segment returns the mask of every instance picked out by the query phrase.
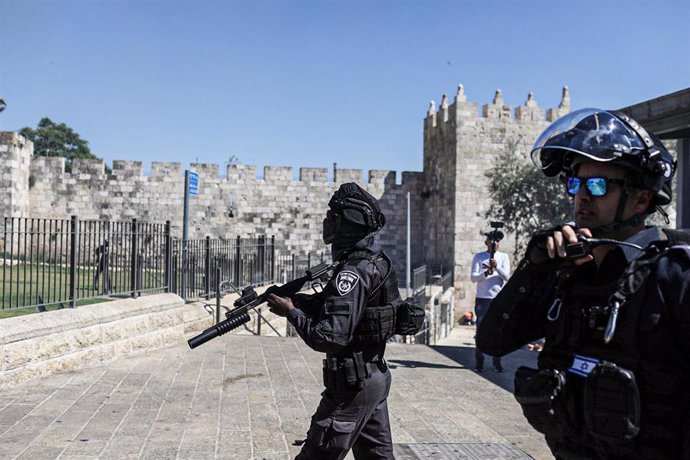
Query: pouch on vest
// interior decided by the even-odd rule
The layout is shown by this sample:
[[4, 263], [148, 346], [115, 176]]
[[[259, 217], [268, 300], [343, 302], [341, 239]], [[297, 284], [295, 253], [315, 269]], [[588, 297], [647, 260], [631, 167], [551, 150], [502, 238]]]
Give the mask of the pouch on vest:
[[[396, 306], [400, 299], [396, 275], [392, 268], [392, 261], [383, 251], [381, 254], [386, 263], [386, 268], [376, 260], [372, 260], [375, 264], [379, 273], [385, 274], [380, 282], [370, 293], [361, 319], [354, 330], [353, 341], [358, 344], [373, 344], [384, 343], [394, 335], [396, 315]], [[354, 253], [349, 257], [354, 258], [359, 257], [359, 253]]]
[[357, 343], [370, 344], [384, 343], [394, 334], [395, 308], [393, 305], [387, 304], [386, 305], [374, 307], [368, 306], [364, 311], [362, 319], [358, 325], [355, 332], [355, 339]]
[[553, 432], [560, 429], [561, 421], [565, 420], [563, 396], [566, 380], [564, 374], [558, 370], [548, 369], [540, 370], [522, 366], [516, 370], [514, 385], [514, 395], [529, 423], [538, 431], [542, 433]]
[[600, 362], [586, 379], [584, 391], [584, 410], [585, 426], [591, 435], [603, 441], [627, 441], [633, 438], [638, 434], [640, 427], [640, 399], [639, 392], [633, 372], [608, 362]]
[[425, 311], [414, 298], [408, 297], [398, 306], [396, 314], [395, 334], [404, 335], [413, 335], [418, 333], [421, 329], [424, 323], [425, 317]]

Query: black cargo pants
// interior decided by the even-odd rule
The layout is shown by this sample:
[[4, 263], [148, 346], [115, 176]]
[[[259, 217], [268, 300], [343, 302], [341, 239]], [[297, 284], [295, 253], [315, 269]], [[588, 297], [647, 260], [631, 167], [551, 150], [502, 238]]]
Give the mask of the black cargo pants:
[[391, 373], [382, 362], [364, 383], [363, 389], [349, 388], [342, 392], [337, 392], [327, 389], [322, 393], [322, 398], [316, 412], [312, 418], [306, 441], [296, 460], [342, 460], [352, 448], [355, 459], [394, 459], [387, 403], [387, 399], [391, 384]]

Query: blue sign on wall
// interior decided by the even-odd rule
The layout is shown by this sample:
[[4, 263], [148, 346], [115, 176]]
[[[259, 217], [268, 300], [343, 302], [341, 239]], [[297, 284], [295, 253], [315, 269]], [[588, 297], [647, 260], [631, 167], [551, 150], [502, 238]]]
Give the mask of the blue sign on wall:
[[198, 195], [198, 189], [199, 183], [198, 174], [195, 172], [190, 171], [188, 177], [189, 177], [188, 186], [188, 193], [190, 196], [194, 196]]

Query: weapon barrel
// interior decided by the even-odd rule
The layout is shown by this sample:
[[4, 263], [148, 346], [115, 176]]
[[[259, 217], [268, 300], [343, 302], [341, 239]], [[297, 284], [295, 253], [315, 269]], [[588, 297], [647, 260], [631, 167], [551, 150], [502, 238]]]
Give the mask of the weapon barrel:
[[188, 340], [188, 344], [191, 349], [195, 348], [218, 336], [219, 334], [216, 328], [212, 326], [212, 328], [207, 329], [200, 334]]
[[240, 308], [235, 311], [225, 320], [207, 329], [200, 334], [188, 340], [188, 345], [193, 349], [198, 346], [203, 344], [214, 338], [224, 334], [250, 321], [251, 319], [247, 310], [247, 308]]

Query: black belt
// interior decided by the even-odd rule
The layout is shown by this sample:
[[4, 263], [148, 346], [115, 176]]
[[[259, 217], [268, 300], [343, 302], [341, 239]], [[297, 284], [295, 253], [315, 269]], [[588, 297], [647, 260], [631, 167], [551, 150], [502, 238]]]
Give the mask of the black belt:
[[364, 381], [377, 371], [384, 372], [388, 368], [384, 359], [371, 362], [364, 362], [361, 352], [356, 352], [352, 357], [342, 358], [327, 358], [323, 360], [323, 374], [324, 384], [327, 389], [337, 392], [345, 391], [348, 389], [363, 389]]

